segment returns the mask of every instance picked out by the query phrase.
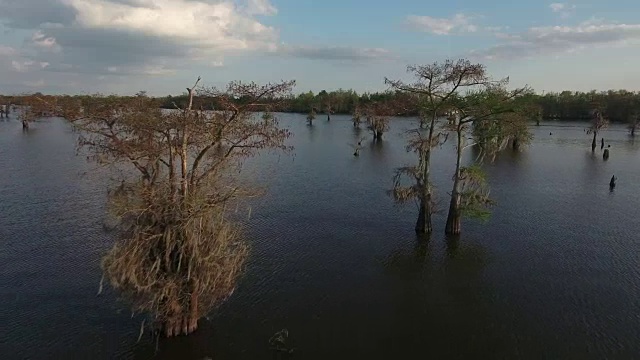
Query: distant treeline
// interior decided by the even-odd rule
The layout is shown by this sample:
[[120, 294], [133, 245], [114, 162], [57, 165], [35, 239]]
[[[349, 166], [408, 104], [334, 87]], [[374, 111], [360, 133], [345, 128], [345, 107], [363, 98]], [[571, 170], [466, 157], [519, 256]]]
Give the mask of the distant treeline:
[[[540, 110], [543, 119], [551, 119], [571, 121], [584, 120], [590, 120], [594, 110], [599, 109], [610, 122], [628, 122], [640, 116], [640, 92], [632, 92], [624, 90], [611, 90], [604, 92], [577, 92], [565, 91], [558, 93], [551, 92], [541, 95], [531, 95], [532, 101]], [[356, 108], [379, 102], [411, 103], [408, 95], [401, 92], [380, 92], [359, 94], [352, 90], [340, 90], [329, 92], [323, 90], [316, 94], [310, 91], [288, 98], [285, 104], [273, 109], [275, 111], [297, 113], [309, 113], [313, 110], [318, 113], [345, 114], [353, 114]], [[169, 109], [186, 106], [187, 101], [187, 94], [155, 98], [160, 107]], [[209, 98], [198, 98], [197, 107], [209, 110], [214, 109], [216, 102], [214, 98]], [[21, 104], [21, 96], [2, 96], [0, 100], [3, 103]], [[415, 116], [419, 114], [417, 108], [413, 111], [409, 110], [402, 113], [408, 116]], [[245, 99], [237, 98], [236, 102], [241, 105]], [[276, 102], [275, 99], [264, 99], [264, 102]], [[80, 98], [87, 96], [76, 96]]]
[[[598, 109], [612, 122], [628, 122], [633, 117], [640, 116], [640, 92], [632, 92], [624, 90], [610, 91], [603, 92], [577, 92], [565, 91], [558, 93], [549, 92], [542, 95], [532, 95], [532, 101], [540, 108], [543, 119], [552, 119], [572, 121], [592, 119], [593, 110]], [[352, 114], [357, 105], [364, 106], [373, 102], [392, 100], [408, 96], [400, 92], [380, 92], [359, 94], [352, 90], [342, 90], [327, 92], [323, 90], [317, 94], [310, 92], [302, 93], [289, 99], [285, 108], [277, 109], [282, 112], [307, 113], [313, 109], [317, 112], [325, 113], [329, 110], [334, 114]], [[161, 99], [162, 107], [173, 108], [175, 104], [181, 105], [186, 103], [186, 95], [172, 96]], [[405, 114], [411, 116], [418, 115], [417, 110]]]
[[[299, 113], [309, 113], [312, 109], [316, 112], [325, 113], [329, 111], [333, 114], [352, 114], [357, 106], [365, 106], [371, 103], [393, 101], [403, 98], [408, 98], [409, 96], [400, 92], [385, 92], [367, 93], [359, 94], [352, 90], [341, 90], [330, 92], [323, 91], [316, 94], [310, 91], [288, 98], [285, 106], [275, 110], [282, 112]], [[162, 107], [168, 109], [185, 106], [188, 98], [187, 94], [176, 96], [168, 96], [162, 99]], [[204, 101], [205, 109], [211, 110], [215, 102], [212, 98], [210, 102]], [[417, 115], [417, 110], [413, 113], [408, 113], [405, 115]], [[242, 104], [243, 99], [240, 98], [235, 100]]]

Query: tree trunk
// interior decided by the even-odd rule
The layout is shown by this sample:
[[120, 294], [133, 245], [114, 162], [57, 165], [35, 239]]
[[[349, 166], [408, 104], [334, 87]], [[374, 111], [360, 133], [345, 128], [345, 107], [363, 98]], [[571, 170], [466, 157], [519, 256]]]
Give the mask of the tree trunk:
[[331, 120], [330, 115], [331, 114], [327, 114], [327, 120], [330, 121]]
[[458, 124], [457, 129], [457, 145], [456, 154], [457, 156], [453, 188], [451, 193], [451, 197], [445, 232], [446, 234], [455, 235], [460, 234], [461, 228], [461, 211], [460, 207], [461, 203], [460, 184], [461, 159], [462, 151], [462, 140], [463, 136], [462, 131], [463, 131], [462, 124]]
[[[435, 122], [437, 117], [435, 109], [431, 118], [428, 139], [429, 146], [420, 155], [420, 165], [423, 171], [422, 176], [422, 197], [420, 200], [420, 206], [419, 213], [415, 228], [415, 231], [420, 234], [430, 234], [432, 231], [432, 222], [431, 217], [433, 209], [431, 207], [431, 197], [430, 172], [430, 165], [431, 145], [434, 133]], [[422, 119], [419, 125], [423, 126], [424, 122]]]
[[603, 158], [604, 160], [608, 160], [609, 156], [609, 150], [607, 149], [605, 149], [603, 153]]
[[22, 121], [22, 126], [23, 130], [28, 130], [29, 128], [29, 126], [28, 121]]
[[432, 232], [431, 213], [432, 213], [431, 208], [430, 199], [425, 199], [420, 201], [420, 209], [415, 228], [416, 233], [423, 234], [428, 234]]
[[631, 129], [631, 136], [634, 137], [635, 135], [635, 130], [636, 126], [634, 125]]
[[[461, 196], [458, 192], [454, 190], [454, 193], [452, 193], [448, 215], [446, 224], [445, 233], [451, 235], [456, 235], [460, 234], [461, 230], [461, 217], [460, 204]], [[456, 187], [457, 185], [453, 186]]]
[[378, 131], [374, 132], [374, 138], [377, 140], [382, 140], [382, 138], [383, 132], [381, 131]]
[[518, 151], [520, 149], [520, 145], [519, 140], [518, 138], [514, 138], [513, 142], [512, 147], [514, 151]]
[[597, 139], [596, 141], [597, 136], [597, 132], [594, 130], [592, 145], [592, 152], [595, 152], [595, 150], [597, 146]]
[[197, 284], [191, 289], [190, 302], [190, 306], [186, 309], [180, 306], [175, 299], [169, 303], [171, 315], [164, 325], [163, 323], [165, 336], [168, 337], [183, 335], [187, 335], [197, 330], [198, 322], [198, 299]]
[[604, 138], [601, 138], [601, 150], [604, 149], [605, 141], [604, 143]]

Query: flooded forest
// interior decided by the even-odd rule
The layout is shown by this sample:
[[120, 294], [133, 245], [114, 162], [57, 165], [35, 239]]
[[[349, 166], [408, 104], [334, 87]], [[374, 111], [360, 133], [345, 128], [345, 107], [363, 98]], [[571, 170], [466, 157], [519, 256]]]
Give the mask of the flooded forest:
[[537, 93], [533, 88], [512, 86], [507, 78], [493, 78], [484, 65], [461, 59], [408, 67], [404, 78], [380, 78], [381, 92], [359, 94], [351, 90], [304, 92], [305, 85], [292, 80], [262, 84], [236, 81], [223, 88], [209, 87], [205, 77], [194, 79], [184, 93], [158, 98], [141, 91], [119, 96], [32, 93], [0, 96], [0, 274], [2, 334], [0, 357], [10, 359], [223, 359], [556, 358], [561, 359], [632, 358], [640, 353], [639, 224], [635, 207], [640, 199], [640, 143], [635, 137], [640, 119], [640, 93], [626, 91]]

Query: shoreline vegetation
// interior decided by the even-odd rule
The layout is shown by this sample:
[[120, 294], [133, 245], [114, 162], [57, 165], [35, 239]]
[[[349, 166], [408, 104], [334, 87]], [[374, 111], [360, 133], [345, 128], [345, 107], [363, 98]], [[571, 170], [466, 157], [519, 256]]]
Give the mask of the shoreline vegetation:
[[[621, 90], [593, 91], [587, 92], [579, 92], [567, 91], [538, 94], [533, 93], [526, 95], [539, 113], [540, 121], [549, 120], [572, 121], [590, 121], [593, 117], [592, 112], [595, 107], [601, 109], [602, 115], [613, 123], [635, 123], [640, 114], [640, 92]], [[311, 91], [295, 95], [290, 95], [285, 98], [269, 99], [268, 104], [273, 106], [272, 111], [277, 112], [306, 114], [313, 113], [326, 116], [335, 115], [354, 115], [360, 107], [381, 102], [405, 103], [411, 101], [412, 94], [395, 90], [390, 90], [372, 93], [368, 92], [358, 93], [353, 90], [338, 90], [328, 92], [324, 90], [317, 93]], [[45, 95], [41, 93], [24, 95], [0, 95], [0, 105], [30, 105], [27, 98], [35, 95], [41, 98], [60, 99], [87, 99], [96, 95]], [[165, 109], [183, 108], [188, 102], [188, 94], [184, 93], [180, 95], [172, 95], [161, 97], [151, 97], [158, 107]], [[213, 98], [201, 97], [194, 106], [198, 109], [207, 110], [215, 110]], [[414, 108], [394, 115], [400, 117], [413, 117], [420, 116], [419, 111]], [[142, 91], [131, 96], [113, 95], [107, 96], [114, 99], [126, 99], [147, 93]], [[247, 100], [240, 97], [232, 101], [237, 105], [243, 105]]]

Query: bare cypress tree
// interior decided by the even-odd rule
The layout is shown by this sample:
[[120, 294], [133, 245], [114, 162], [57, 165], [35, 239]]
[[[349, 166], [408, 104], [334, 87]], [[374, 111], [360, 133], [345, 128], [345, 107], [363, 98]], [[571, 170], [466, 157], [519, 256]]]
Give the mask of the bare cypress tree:
[[605, 129], [608, 125], [608, 121], [603, 115], [601, 109], [595, 108], [597, 109], [592, 110], [592, 124], [588, 130], [586, 134], [593, 134], [592, 145], [592, 152], [595, 152], [597, 145], [597, 136], [599, 132]]
[[[245, 159], [261, 149], [289, 149], [283, 143], [291, 134], [280, 127], [269, 111], [294, 87], [294, 82], [284, 82], [262, 86], [252, 83], [231, 82], [225, 91], [199, 88], [199, 79], [188, 91], [188, 105], [168, 112], [160, 110], [157, 102], [142, 92], [133, 97], [121, 98], [97, 96], [88, 97], [81, 101], [69, 100], [63, 106], [64, 114], [81, 132], [79, 145], [91, 153], [96, 161], [131, 170], [121, 178], [121, 184], [110, 192], [110, 210], [120, 221], [117, 242], [104, 258], [102, 264], [104, 275], [131, 305], [134, 312], [148, 314], [153, 325], [167, 336], [188, 334], [196, 330], [199, 320], [232, 294], [246, 257], [247, 247], [236, 224], [227, 218], [226, 205], [251, 191], [239, 185], [233, 171]], [[197, 91], [207, 97], [209, 103], [214, 98], [216, 112], [198, 110], [203, 103], [196, 95]], [[257, 117], [254, 111], [264, 111], [263, 116]]]

